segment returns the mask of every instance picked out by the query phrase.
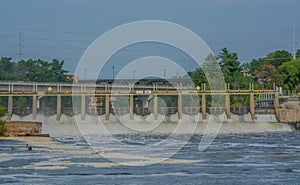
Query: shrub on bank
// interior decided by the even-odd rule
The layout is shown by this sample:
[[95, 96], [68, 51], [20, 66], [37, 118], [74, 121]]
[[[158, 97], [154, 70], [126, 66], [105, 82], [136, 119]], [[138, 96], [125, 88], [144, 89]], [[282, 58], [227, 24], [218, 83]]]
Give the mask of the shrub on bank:
[[0, 135], [3, 135], [4, 131], [4, 125], [5, 121], [3, 120], [4, 118], [3, 117], [5, 116], [6, 112], [5, 107], [1, 106], [0, 107]]
[[0, 120], [0, 135], [3, 135], [4, 133], [4, 121]]

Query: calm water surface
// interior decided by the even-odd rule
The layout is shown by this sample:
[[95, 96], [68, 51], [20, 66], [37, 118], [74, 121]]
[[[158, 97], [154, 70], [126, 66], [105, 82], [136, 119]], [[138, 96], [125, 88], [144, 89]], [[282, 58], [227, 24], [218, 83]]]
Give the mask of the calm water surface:
[[[118, 165], [96, 154], [92, 154], [92, 151], [82, 137], [76, 136], [65, 136], [53, 137], [50, 142], [32, 143], [34, 151], [27, 151], [23, 149], [27, 142], [14, 140], [0, 140], [0, 184], [138, 184], [244, 184], [300, 184], [300, 132], [290, 132], [234, 134], [219, 135], [208, 149], [202, 152], [198, 151], [198, 146], [201, 139], [201, 135], [195, 135], [189, 141], [172, 159], [177, 160], [181, 160], [184, 162], [164, 163], [139, 167]], [[149, 136], [132, 134], [126, 135], [116, 135], [120, 139], [130, 144], [147, 144], [147, 141], [154, 142], [165, 138], [167, 135], [155, 135]], [[11, 146], [18, 147], [18, 151], [12, 151]]]

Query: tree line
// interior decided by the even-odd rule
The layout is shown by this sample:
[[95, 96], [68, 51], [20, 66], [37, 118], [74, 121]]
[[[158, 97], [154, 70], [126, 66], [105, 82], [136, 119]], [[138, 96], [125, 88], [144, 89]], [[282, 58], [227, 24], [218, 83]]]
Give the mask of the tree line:
[[[283, 87], [284, 90], [297, 92], [300, 91], [300, 50], [297, 51], [296, 58], [294, 60], [291, 53], [285, 50], [279, 50], [269, 53], [263, 58], [254, 59], [250, 62], [246, 63], [242, 63], [239, 61], [238, 54], [234, 52], [230, 52], [227, 48], [223, 48], [218, 55], [210, 55], [206, 58], [202, 67], [188, 73], [196, 86], [200, 86], [204, 83], [207, 83], [209, 79], [214, 78], [214, 83], [223, 80], [230, 85], [230, 89], [249, 89], [249, 84], [253, 83], [255, 89], [273, 89], [274, 84], [278, 87]], [[0, 60], [0, 81], [17, 81], [40, 82], [51, 82], [55, 83], [68, 82], [73, 82], [67, 78], [68, 74], [68, 71], [64, 69], [64, 61], [61, 61], [54, 59], [50, 62], [38, 59], [22, 60], [18, 62], [14, 62], [11, 58], [3, 57]], [[13, 102], [14, 108], [20, 108], [31, 107], [32, 101], [25, 97], [14, 97]], [[240, 106], [246, 105], [247, 100], [236, 97], [231, 97], [233, 105]], [[177, 98], [171, 97], [163, 97], [168, 105], [169, 106], [176, 106]], [[50, 101], [44, 105], [50, 108], [55, 108], [55, 97], [47, 97]], [[71, 98], [67, 97], [62, 100], [63, 106], [70, 107], [72, 103]], [[0, 104], [7, 108], [7, 97], [2, 97], [0, 100]], [[215, 70], [217, 66], [224, 76], [217, 76], [218, 72]], [[218, 84], [212, 83], [209, 88], [214, 89]]]
[[[234, 52], [230, 52], [227, 48], [223, 48], [216, 56], [211, 55], [207, 57], [202, 67], [188, 73], [196, 86], [208, 82], [208, 78], [215, 77], [213, 74], [217, 72], [213, 68], [219, 65], [223, 74], [225, 82], [230, 84], [230, 89], [246, 89], [249, 87], [249, 83], [254, 83], [256, 89], [272, 89], [274, 83], [279, 87], [283, 87], [283, 89], [290, 91], [300, 91], [300, 50], [297, 51], [296, 56], [296, 60], [294, 60], [292, 54], [285, 50], [279, 50], [269, 53], [263, 58], [254, 59], [250, 62], [246, 63], [242, 63], [239, 61], [238, 54]], [[38, 59], [33, 59], [23, 60], [16, 62], [12, 61], [12, 58], [2, 57], [0, 60], [0, 80], [37, 82], [71, 82], [71, 80], [67, 78], [68, 74], [68, 71], [64, 69], [64, 60], [60, 61], [54, 58], [51, 62]]]
[[[2, 57], [0, 60], [0, 81], [14, 81], [37, 82], [71, 82], [67, 77], [69, 72], [63, 68], [64, 64], [64, 61], [60, 61], [56, 59], [54, 59], [50, 62], [38, 59], [34, 60], [35, 59], [23, 60], [16, 62], [12, 61], [12, 58]], [[25, 97], [14, 97], [13, 102], [14, 108], [25, 109], [32, 106], [32, 102], [31, 98]], [[0, 97], [0, 117], [3, 116], [1, 112], [7, 105], [7, 97]], [[52, 108], [56, 106], [55, 101], [56, 103], [56, 97], [47, 97], [48, 100], [47, 107]], [[71, 98], [67, 98], [63, 99], [63, 104], [70, 104]]]
[[38, 59], [36, 60], [31, 59], [27, 60], [22, 60], [18, 62], [13, 62], [11, 58], [3, 57], [0, 60], [0, 80], [20, 81], [41, 82], [66, 82], [68, 81], [67, 76], [68, 71], [64, 69], [63, 70], [64, 61], [60, 61], [56, 59], [54, 59], [50, 62]]
[[192, 79], [196, 86], [208, 82], [209, 74], [210, 74], [209, 67], [215, 65], [219, 65], [224, 76], [225, 83], [229, 83], [231, 89], [248, 89], [250, 83], [253, 83], [255, 89], [273, 89], [274, 84], [278, 87], [283, 87], [284, 90], [291, 91], [300, 91], [300, 50], [297, 51], [296, 55], [296, 59], [293, 59], [293, 55], [289, 52], [285, 50], [279, 50], [272, 52], [268, 53], [264, 58], [254, 59], [250, 62], [246, 63], [241, 63], [236, 52], [230, 52], [227, 48], [223, 48], [219, 54], [215, 56], [211, 55], [206, 58], [202, 68], [199, 68], [194, 71], [188, 72], [188, 74]]

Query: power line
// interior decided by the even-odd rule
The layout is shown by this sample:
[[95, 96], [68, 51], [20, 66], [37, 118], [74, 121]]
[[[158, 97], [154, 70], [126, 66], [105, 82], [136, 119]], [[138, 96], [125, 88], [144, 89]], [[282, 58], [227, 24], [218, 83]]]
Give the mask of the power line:
[[99, 35], [99, 33], [95, 32], [79, 32], [71, 31], [55, 30], [50, 30], [42, 29], [28, 28], [22, 27], [24, 28], [16, 28], [10, 27], [12, 28], [4, 27], [0, 27], [0, 29], [10, 30], [14, 30], [19, 29], [35, 32], [50, 33], [56, 33], [69, 34], [73, 34], [90, 35]]
[[[172, 51], [177, 51], [176, 48], [154, 48], [156, 47], [149, 49], [142, 49], [144, 48], [136, 49], [128, 49], [122, 48], [125, 50], [121, 50], [118, 52], [122, 53], [137, 52], [160, 52], [165, 51], [163, 52]], [[69, 47], [70, 46], [63, 47], [59, 47], [51, 45], [25, 45], [29, 48], [49, 49], [66, 50], [84, 50], [88, 48], [86, 47], [73, 47], [75, 46]], [[264, 50], [283, 49], [285, 48], [279, 47], [240, 47], [237, 49], [241, 51], [246, 50]], [[18, 45], [16, 44], [8, 43], [4, 45], [6, 46], [20, 46], [20, 42]], [[111, 49], [109, 47], [104, 50], [100, 50], [103, 51], [111, 51]], [[214, 44], [210, 44], [211, 46], [216, 47], [216, 45]], [[95, 52], [99, 52], [96, 48], [94, 51]], [[231, 47], [231, 49], [234, 49], [236, 47]], [[194, 50], [198, 50], [198, 48], [194, 48]], [[228, 46], [223, 46], [226, 47], [230, 47]], [[231, 44], [233, 44], [232, 42]], [[223, 47], [222, 45], [221, 47]]]
[[[278, 34], [287, 33], [290, 31], [286, 30], [279, 30], [273, 31], [275, 30], [270, 30], [268, 31], [250, 31], [244, 32], [246, 31], [234, 32], [224, 32], [220, 33], [216, 32], [204, 32], [200, 34], [203, 35], [224, 35], [247, 35], [266, 34]], [[88, 35], [98, 35], [103, 33], [96, 32], [76, 31], [55, 30], [47, 29], [31, 28], [27, 28], [23, 27], [21, 28], [23, 31], [25, 30], [34, 32], [51, 33], [51, 32], [54, 33], [71, 34]], [[11, 30], [13, 30], [20, 29], [20, 28], [6, 27], [0, 27], [0, 29]], [[130, 33], [133, 34], [137, 34], [135, 33]]]
[[94, 40], [82, 40], [68, 39], [52, 38], [42, 38], [28, 37], [24, 37], [24, 39], [26, 39], [27, 41], [27, 39], [35, 41], [51, 41], [66, 42], [70, 42], [85, 43], [90, 43]]
[[[64, 42], [71, 42], [84, 44], [82, 43], [84, 42], [88, 43], [93, 41], [86, 38], [89, 38], [83, 36], [96, 35], [102, 34], [101, 33], [64, 31], [54, 30], [33, 29], [27, 28], [23, 28], [19, 30], [18, 41], [15, 45], [19, 50], [18, 56], [20, 60], [24, 57], [24, 39], [26, 43], [26, 51], [29, 49], [36, 51], [35, 48], [42, 49], [71, 50], [84, 50], [87, 48], [82, 45], [78, 44], [78, 48], [74, 45], [61, 44]], [[290, 46], [290, 42], [285, 42], [279, 43], [279, 41], [286, 41], [291, 39], [282, 38], [281, 34], [281, 38], [271, 39], [261, 39], [255, 38], [251, 39], [251, 35], [260, 34], [272, 34], [287, 33], [283, 30], [274, 30], [276, 31], [247, 32], [243, 32], [233, 33], [235, 32], [219, 33], [216, 32], [212, 33], [201, 33], [201, 35], [237, 35], [250, 36], [246, 39], [241, 40], [233, 39], [237, 41], [226, 41], [219, 39], [210, 42], [209, 39], [206, 39], [209, 44], [215, 48], [220, 48], [215, 44], [221, 45], [244, 44], [243, 47], [239, 46], [238, 49], [232, 46], [231, 47], [236, 50], [241, 51], [248, 51], [249, 54], [252, 51], [272, 50], [277, 49], [276, 45], [285, 46], [284, 48], [288, 47], [288, 43]], [[53, 38], [36, 38], [35, 36], [40, 35], [35, 32], [45, 33], [43, 32], [49, 32], [73, 34], [79, 34], [78, 38], [72, 39], [74, 35], [70, 35], [70, 39], [68, 39], [62, 35], [58, 36], [56, 33], [55, 36], [50, 34]], [[122, 51], [127, 53], [132, 52], [154, 52], [157, 50], [155, 48], [148, 50], [138, 49], [126, 49]], [[295, 55], [296, 45], [296, 30], [294, 25], [294, 30], [293, 51], [289, 51]], [[256, 45], [260, 45], [261, 42], [265, 42], [266, 46], [264, 47], [257, 47], [250, 45], [253, 43], [260, 43]], [[2, 47], [13, 46], [13, 44], [9, 44], [1, 43]], [[0, 35], [0, 37], [6, 39], [12, 36], [6, 35]], [[163, 52], [172, 51], [172, 50], [164, 47]], [[34, 35], [29, 37], [24, 37], [24, 29], [27, 35]], [[106, 45], [113, 44], [113, 42], [107, 42]], [[7, 28], [0, 27], [0, 29], [9, 29]], [[59, 43], [52, 43], [52, 41], [56, 41]], [[271, 46], [271, 42], [278, 42], [273, 44]], [[190, 42], [186, 44], [193, 44], [193, 42]], [[267, 45], [266, 42], [270, 43], [268, 47]], [[51, 41], [49, 42], [42, 42], [42, 41]], [[28, 46], [28, 42], [32, 44]], [[34, 41], [41, 41], [35, 43]], [[14, 31], [17, 28], [13, 28]], [[163, 51], [160, 48], [159, 51]], [[250, 43], [249, 45], [245, 43]], [[100, 52], [96, 50], [95, 52]], [[29, 34], [27, 34], [28, 30]], [[27, 52], [26, 55], [27, 58]]]

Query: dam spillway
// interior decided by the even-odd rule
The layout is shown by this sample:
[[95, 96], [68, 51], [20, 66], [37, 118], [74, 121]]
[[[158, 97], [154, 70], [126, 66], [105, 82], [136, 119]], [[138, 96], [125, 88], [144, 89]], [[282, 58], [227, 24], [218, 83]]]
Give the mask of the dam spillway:
[[[178, 120], [182, 120], [184, 115], [201, 115], [200, 119], [203, 120], [207, 119], [207, 115], [215, 115], [225, 114], [227, 121], [231, 119], [232, 114], [239, 115], [243, 115], [250, 114], [251, 119], [254, 120], [257, 114], [261, 114], [261, 111], [270, 111], [267, 113], [274, 113], [273, 106], [277, 92], [273, 90], [230, 90], [225, 88], [224, 90], [207, 90], [203, 88], [200, 90], [179, 84], [177, 88], [166, 86], [151, 85], [145, 86], [121, 85], [76, 83], [75, 84], [50, 83], [0, 82], [0, 94], [1, 102], [6, 106], [8, 119], [11, 119], [14, 114], [21, 116], [31, 115], [32, 120], [36, 120], [38, 114], [49, 116], [56, 115], [56, 118], [59, 122], [62, 114], [70, 116], [79, 115], [81, 120], [85, 120], [87, 115], [103, 115], [105, 121], [111, 120], [112, 115], [128, 115], [128, 120], [133, 120], [140, 116], [144, 117], [153, 116], [154, 121], [158, 119], [160, 115], [164, 115], [168, 119], [175, 114]], [[233, 105], [231, 99], [238, 96], [245, 97], [244, 105]], [[215, 105], [210, 105], [212, 97], [217, 97], [223, 103]], [[165, 105], [162, 99], [167, 97], [172, 99], [173, 105]], [[18, 107], [14, 104], [20, 104], [18, 97], [23, 97], [23, 107]]]

